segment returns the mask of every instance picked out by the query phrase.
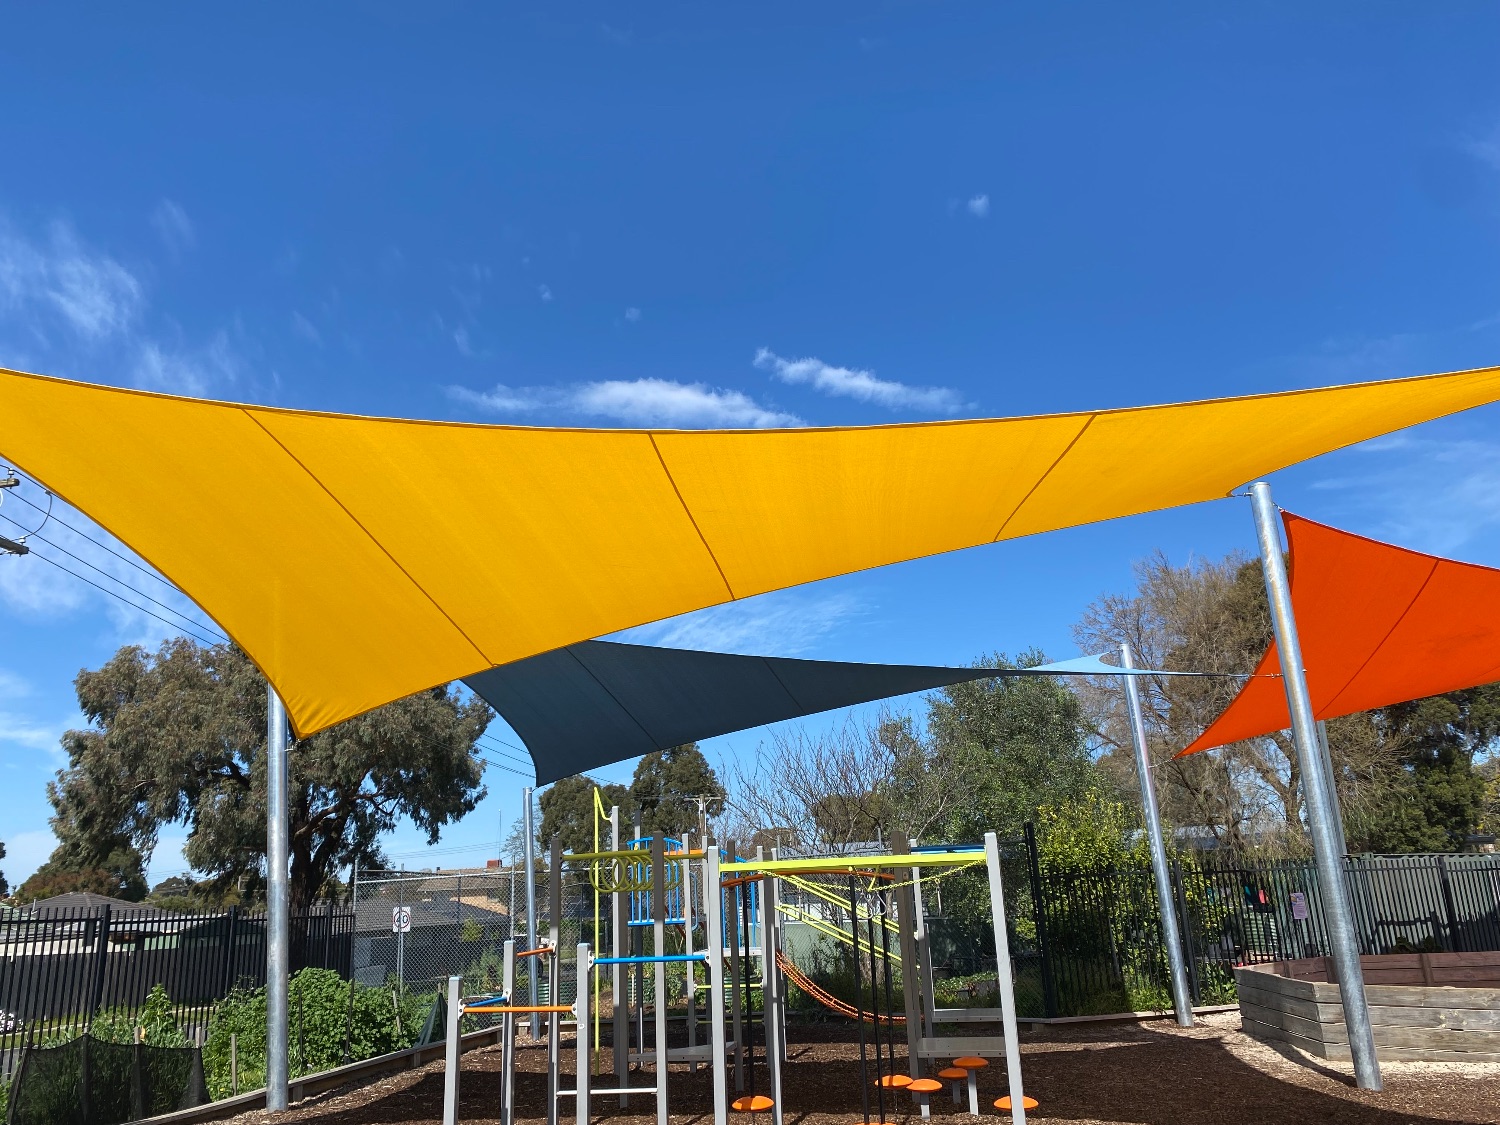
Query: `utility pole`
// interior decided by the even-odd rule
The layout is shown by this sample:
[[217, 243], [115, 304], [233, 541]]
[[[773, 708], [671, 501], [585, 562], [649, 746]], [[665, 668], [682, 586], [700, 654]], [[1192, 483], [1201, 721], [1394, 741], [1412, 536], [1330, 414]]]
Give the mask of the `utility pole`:
[[[1166, 951], [1177, 1025], [1184, 1028], [1193, 1026], [1192, 1002], [1188, 986], [1181, 941], [1159, 812], [1136, 676], [1127, 673], [1122, 677], [1134, 747], [1152, 868], [1159, 901], [1159, 916], [1162, 938]], [[1120, 645], [1121, 667], [1128, 670], [1135, 667], [1132, 651], [1127, 642]]]
[[288, 765], [288, 724], [284, 703], [268, 683], [267, 766], [267, 948], [266, 972], [267, 1008], [266, 1107], [270, 1113], [285, 1110], [288, 1105], [289, 1060], [289, 844]]
[[1343, 867], [1342, 835], [1328, 788], [1329, 776], [1316, 727], [1286, 571], [1278, 511], [1267, 483], [1258, 481], [1249, 488], [1281, 668], [1321, 891], [1332, 959], [1338, 982], [1357, 1085], [1374, 1092], [1382, 1089], [1362, 972], [1359, 949]]

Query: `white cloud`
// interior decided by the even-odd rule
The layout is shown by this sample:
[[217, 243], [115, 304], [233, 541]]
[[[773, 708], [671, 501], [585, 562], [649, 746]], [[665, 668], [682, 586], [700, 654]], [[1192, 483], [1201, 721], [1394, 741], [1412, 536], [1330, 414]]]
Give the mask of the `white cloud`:
[[754, 356], [754, 366], [770, 372], [782, 382], [798, 385], [808, 385], [825, 394], [851, 398], [880, 405], [892, 410], [905, 409], [951, 411], [964, 406], [958, 392], [948, 388], [911, 386], [899, 382], [877, 379], [872, 371], [834, 366], [814, 357], [787, 359], [761, 347]]
[[152, 225], [173, 257], [179, 257], [193, 248], [196, 242], [195, 228], [184, 209], [177, 203], [169, 199], [162, 199], [153, 212], [151, 218]]
[[32, 332], [45, 338], [48, 327], [59, 323], [84, 341], [96, 341], [126, 331], [135, 321], [145, 301], [142, 283], [115, 259], [86, 247], [67, 223], [53, 223], [45, 243], [37, 243], [5, 225], [0, 225], [0, 311], [23, 318]]
[[1410, 434], [1402, 434], [1366, 442], [1330, 456], [1325, 465], [1339, 472], [1314, 479], [1309, 487], [1328, 495], [1334, 522], [1346, 519], [1364, 523], [1369, 534], [1417, 550], [1451, 556], [1476, 539], [1500, 528], [1500, 444], [1474, 439], [1442, 439]]
[[467, 328], [459, 325], [453, 332], [453, 337], [455, 345], [460, 354], [466, 357], [473, 357], [475, 353], [472, 347]]
[[477, 392], [461, 387], [449, 387], [446, 392], [453, 400], [494, 413], [511, 414], [551, 410], [598, 418], [607, 418], [638, 426], [762, 428], [803, 424], [799, 417], [762, 406], [740, 391], [712, 388], [700, 383], [689, 384], [650, 378], [631, 381], [611, 380], [560, 387], [531, 387], [515, 388], [499, 385], [487, 392]]
[[549, 286], [545, 284], [542, 284], [537, 286], [538, 295], [543, 302], [549, 302], [553, 300], [553, 294]]
[[968, 199], [965, 205], [968, 212], [978, 218], [984, 218], [988, 216], [990, 209], [990, 200], [988, 194], [979, 194]]
[[60, 722], [42, 722], [30, 716], [0, 710], [0, 745], [7, 745], [35, 752], [61, 755], [61, 737], [66, 730], [79, 728], [85, 724], [84, 716], [77, 711]]
[[636, 307], [628, 307], [625, 311], [624, 316], [626, 320], [633, 323], [639, 321], [641, 317], [641, 310]]
[[708, 608], [622, 632], [616, 640], [710, 651], [796, 656], [813, 648], [820, 639], [867, 610], [862, 600], [851, 593], [818, 594], [805, 591], [780, 591]]
[[193, 396], [205, 396], [213, 387], [236, 382], [240, 371], [240, 361], [230, 343], [227, 333], [219, 331], [204, 348], [185, 350], [167, 349], [151, 339], [141, 343], [132, 373], [133, 385], [146, 389]]
[[299, 312], [293, 311], [291, 321], [293, 333], [299, 337], [316, 346], [321, 347], [323, 343], [322, 335], [309, 319]]

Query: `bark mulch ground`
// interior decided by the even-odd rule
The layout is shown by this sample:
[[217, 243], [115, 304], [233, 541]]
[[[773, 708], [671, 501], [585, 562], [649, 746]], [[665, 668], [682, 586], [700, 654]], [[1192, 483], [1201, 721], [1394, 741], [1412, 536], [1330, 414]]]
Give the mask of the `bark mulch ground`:
[[[1070, 1029], [1049, 1028], [1022, 1034], [1026, 1093], [1041, 1103], [1027, 1118], [1039, 1125], [1212, 1125], [1216, 1123], [1279, 1122], [1288, 1125], [1435, 1125], [1454, 1122], [1500, 1124], [1500, 1064], [1384, 1063], [1385, 1091], [1376, 1095], [1354, 1089], [1348, 1066], [1326, 1063], [1288, 1048], [1284, 1053], [1242, 1035], [1236, 1012], [1204, 1018], [1196, 1028], [1184, 1031], [1167, 1022]], [[847, 1125], [862, 1121], [858, 1044], [834, 1031], [793, 1027], [791, 1059], [783, 1074], [786, 1125]], [[311, 1125], [372, 1125], [440, 1122], [443, 1084], [442, 1062], [309, 1100], [278, 1117], [278, 1121]], [[459, 1121], [484, 1125], [497, 1121], [499, 1048], [464, 1056]], [[669, 1084], [673, 1125], [711, 1124], [711, 1087], [706, 1069], [691, 1076], [683, 1066], [674, 1067]], [[517, 1117], [528, 1125], [544, 1122], [545, 1056], [539, 1046], [518, 1050]], [[593, 1120], [618, 1125], [655, 1125], [654, 1098], [645, 1095], [623, 1110], [614, 1096], [593, 1099]], [[991, 1119], [1005, 1117], [990, 1105], [1005, 1089], [1002, 1064], [981, 1072], [982, 1108]], [[971, 1120], [943, 1093], [932, 1096], [933, 1125], [960, 1125]], [[887, 1119], [904, 1125], [920, 1122], [909, 1097], [887, 1099]], [[234, 1119], [240, 1125], [266, 1120], [257, 1112]], [[565, 1042], [564, 1071], [571, 1071], [571, 1040]], [[574, 1121], [571, 1100], [567, 1100], [561, 1121]], [[765, 1073], [757, 1070], [757, 1090], [765, 1093]], [[754, 1125], [769, 1125], [769, 1115], [760, 1115]], [[633, 1080], [650, 1083], [649, 1070]], [[750, 1115], [735, 1115], [739, 1121], [752, 1125]]]

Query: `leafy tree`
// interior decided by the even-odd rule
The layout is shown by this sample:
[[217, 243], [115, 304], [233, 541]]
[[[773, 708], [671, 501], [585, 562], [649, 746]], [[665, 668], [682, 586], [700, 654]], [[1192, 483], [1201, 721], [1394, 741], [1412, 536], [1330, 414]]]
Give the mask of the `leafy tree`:
[[[977, 842], [987, 830], [1014, 838], [1042, 806], [1060, 806], [1091, 793], [1097, 776], [1086, 739], [1079, 699], [1068, 687], [1051, 677], [1015, 677], [964, 683], [945, 688], [928, 697], [927, 729], [934, 757], [941, 763], [942, 772], [961, 788], [942, 829], [951, 842]], [[982, 659], [981, 667], [1029, 667], [1046, 662], [1039, 650], [1023, 653], [1014, 664], [1001, 653]]]
[[[195, 870], [209, 874], [217, 887], [260, 881], [265, 849], [266, 683], [258, 671], [234, 645], [202, 646], [180, 637], [167, 642], [154, 654], [128, 645], [97, 671], [83, 671], [74, 682], [81, 709], [92, 726], [64, 734], [69, 765], [48, 788], [59, 845], [49, 863], [63, 871], [110, 870], [124, 847], [139, 859], [150, 854], [162, 824], [184, 823], [190, 828], [184, 854]], [[399, 700], [293, 744], [289, 752], [292, 909], [305, 909], [331, 884], [336, 870], [357, 859], [363, 867], [382, 863], [376, 839], [405, 816], [436, 842], [443, 827], [473, 809], [484, 793], [474, 744], [493, 714], [482, 700], [436, 688]]]
[[[621, 809], [622, 831], [629, 827], [634, 808], [628, 788], [615, 782], [601, 786], [589, 778], [579, 775], [560, 780], [540, 795], [541, 820], [540, 838], [548, 847], [554, 836], [561, 836], [563, 848], [578, 852], [594, 851], [596, 816], [594, 794], [598, 789], [606, 811], [617, 804]], [[608, 847], [607, 827], [601, 826], [600, 846]]]
[[1486, 806], [1486, 776], [1474, 766], [1475, 755], [1486, 751], [1500, 735], [1500, 684], [1491, 684], [1383, 708], [1375, 721], [1399, 748], [1400, 775], [1360, 824], [1358, 837], [1350, 840], [1351, 849], [1382, 852], [1457, 851], [1464, 849], [1468, 836], [1480, 826]]
[[635, 769], [628, 797], [641, 814], [643, 830], [648, 836], [660, 833], [679, 838], [689, 831], [696, 831], [699, 824], [699, 798], [704, 798], [705, 811], [709, 817], [717, 817], [724, 808], [724, 791], [717, 776], [695, 743], [645, 755]]
[[132, 848], [114, 852], [105, 857], [102, 866], [69, 867], [67, 859], [58, 857], [57, 852], [17, 889], [13, 900], [19, 904], [30, 903], [68, 893], [94, 893], [131, 902], [141, 901], [145, 897], [147, 884], [143, 873], [144, 862], [139, 853]]

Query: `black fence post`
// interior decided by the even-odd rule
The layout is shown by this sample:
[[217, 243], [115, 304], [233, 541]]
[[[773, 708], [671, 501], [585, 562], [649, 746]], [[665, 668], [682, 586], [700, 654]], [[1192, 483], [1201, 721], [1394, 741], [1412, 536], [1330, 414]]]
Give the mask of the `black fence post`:
[[1027, 852], [1029, 877], [1043, 988], [1044, 1015], [1050, 1019], [1057, 1015], [1057, 995], [1047, 931], [1038, 851], [1033, 823], [1027, 822], [1024, 826], [1024, 839]]
[[111, 917], [111, 908], [107, 903], [103, 908], [98, 931], [98, 942], [95, 959], [95, 972], [90, 1002], [88, 1008], [88, 1022], [91, 1026], [92, 1017], [98, 1014], [102, 1001], [106, 974]]
[[1459, 924], [1449, 870], [1444, 856], [1438, 855], [1437, 866], [1447, 922], [1448, 934], [1448, 952], [1464, 952], [1464, 943]]

